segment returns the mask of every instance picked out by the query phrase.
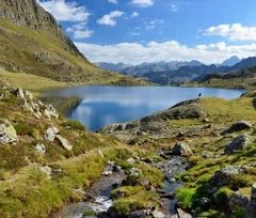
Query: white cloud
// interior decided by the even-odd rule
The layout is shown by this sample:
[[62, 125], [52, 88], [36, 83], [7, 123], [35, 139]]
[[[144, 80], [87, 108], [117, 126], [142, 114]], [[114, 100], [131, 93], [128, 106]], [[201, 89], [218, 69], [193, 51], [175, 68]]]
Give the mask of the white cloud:
[[117, 18], [118, 18], [124, 15], [124, 12], [116, 10], [117, 11], [113, 11], [108, 14], [106, 14], [101, 18], [97, 20], [97, 23], [101, 25], [115, 26], [117, 24], [116, 19]]
[[55, 18], [59, 21], [69, 21], [76, 22], [87, 21], [90, 15], [90, 14], [84, 6], [79, 6], [75, 1], [71, 2], [69, 2], [65, 0], [45, 0], [47, 1], [42, 0], [38, 0], [38, 3], [46, 10], [50, 13], [54, 15]]
[[173, 3], [170, 5], [170, 7], [172, 12], [178, 12], [179, 10], [179, 6], [177, 4]]
[[204, 31], [204, 35], [211, 35], [209, 36], [215, 35], [229, 38], [230, 40], [249, 41], [256, 41], [256, 26], [250, 26], [252, 27], [247, 26], [243, 26], [243, 25], [239, 23], [235, 23], [233, 24], [223, 24], [216, 26], [209, 27], [209, 28]]
[[89, 38], [93, 35], [94, 31], [90, 30], [86, 27], [87, 26], [82, 24], [84, 23], [81, 23], [74, 25], [71, 27], [67, 28], [67, 30], [66, 31], [73, 34], [73, 37], [76, 39], [80, 39]]
[[150, 20], [145, 22], [144, 25], [146, 30], [153, 30], [157, 28], [155, 27], [161, 27], [161, 24], [164, 24], [164, 20], [160, 19], [153, 19], [155, 20]]
[[134, 12], [131, 14], [131, 18], [134, 18], [139, 16], [140, 15], [136, 12]]
[[116, 0], [108, 0], [109, 3], [118, 4], [118, 1]]
[[66, 29], [67, 33], [72, 33], [74, 38], [77, 39], [81, 39], [88, 38], [92, 36], [94, 32], [91, 30], [87, 29], [87, 24], [90, 14], [84, 6], [80, 6], [75, 2], [68, 2], [65, 0], [48, 0], [44, 1], [42, 0], [38, 0], [39, 4], [46, 10], [52, 14], [53, 14], [55, 18], [59, 21], [68, 21], [74, 23], [74, 24]]
[[243, 58], [251, 56], [255, 56], [256, 52], [256, 44], [234, 45], [228, 45], [224, 42], [220, 42], [215, 44], [203, 45], [199, 45], [192, 47], [180, 44], [179, 42], [172, 40], [174, 41], [168, 41], [161, 43], [155, 42], [151, 42], [145, 45], [138, 43], [123, 43], [111, 45], [101, 45], [82, 43], [76, 43], [79, 49], [93, 62], [99, 62], [103, 61], [116, 63], [121, 62], [135, 64], [146, 62], [169, 61], [175, 60], [182, 61], [189, 61], [195, 59], [207, 63], [218, 63], [234, 55]]
[[132, 0], [131, 3], [139, 7], [149, 7], [154, 5], [154, 0]]
[[90, 30], [86, 27], [86, 22], [83, 22], [75, 24], [74, 25], [66, 29], [66, 30], [68, 33], [72, 33], [74, 38], [77, 39], [82, 39], [91, 37], [93, 35], [94, 31]]

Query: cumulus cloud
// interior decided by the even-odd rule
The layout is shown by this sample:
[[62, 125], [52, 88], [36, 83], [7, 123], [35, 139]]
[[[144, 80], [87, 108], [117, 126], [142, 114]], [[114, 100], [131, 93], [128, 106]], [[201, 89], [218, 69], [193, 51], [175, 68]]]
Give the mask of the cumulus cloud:
[[124, 12], [116, 10], [117, 11], [113, 11], [108, 14], [105, 14], [104, 16], [97, 20], [97, 23], [101, 25], [114, 26], [118, 23], [117, 22], [116, 19], [123, 16], [124, 14]]
[[42, 0], [38, 0], [38, 3], [46, 10], [50, 13], [53, 14], [56, 19], [61, 22], [62, 21], [67, 21], [72, 22], [72, 26], [66, 29], [67, 32], [73, 34], [74, 39], [81, 39], [88, 38], [92, 36], [94, 32], [91, 30], [87, 29], [87, 24], [90, 14], [84, 6], [79, 6], [75, 1], [73, 2], [69, 2], [65, 0], [48, 0], [44, 1]]
[[134, 18], [139, 16], [140, 15], [136, 12], [134, 12], [131, 14], [131, 18]]
[[140, 7], [149, 7], [154, 5], [154, 0], [132, 0], [131, 2], [132, 4], [137, 6]]
[[87, 20], [89, 18], [90, 14], [84, 6], [79, 6], [75, 1], [71, 2], [69, 2], [65, 0], [45, 0], [47, 1], [42, 0], [38, 0], [38, 3], [46, 10], [50, 13], [54, 15], [55, 18], [59, 21], [70, 21], [75, 22], [79, 21], [79, 22], [83, 21], [83, 22]]
[[116, 0], [108, 0], [109, 3], [118, 4], [118, 1]]
[[103, 61], [116, 63], [121, 62], [133, 64], [136, 64], [144, 62], [173, 61], [172, 60], [184, 61], [188, 61], [196, 59], [205, 63], [218, 63], [234, 55], [243, 58], [251, 56], [255, 56], [256, 50], [256, 44], [234, 45], [228, 45], [224, 42], [220, 42], [215, 44], [211, 44], [205, 45], [204, 44], [191, 47], [181, 44], [178, 42], [173, 40], [160, 43], [152, 41], [144, 45], [139, 43], [124, 43], [109, 45], [101, 45], [82, 43], [76, 43], [79, 49], [93, 62], [99, 62]]
[[172, 12], [178, 12], [179, 10], [179, 6], [177, 4], [173, 3], [170, 5], [170, 7]]
[[74, 25], [66, 29], [66, 30], [68, 33], [72, 33], [74, 38], [77, 39], [82, 39], [91, 37], [93, 35], [94, 31], [90, 30], [86, 27], [86, 22], [83, 22], [75, 24]]
[[212, 36], [215, 35], [229, 38], [230, 40], [249, 41], [256, 41], [256, 26], [243, 26], [243, 25], [239, 23], [236, 23], [232, 24], [221, 24], [217, 26], [212, 26], [207, 29], [204, 31], [204, 35], [208, 35]]

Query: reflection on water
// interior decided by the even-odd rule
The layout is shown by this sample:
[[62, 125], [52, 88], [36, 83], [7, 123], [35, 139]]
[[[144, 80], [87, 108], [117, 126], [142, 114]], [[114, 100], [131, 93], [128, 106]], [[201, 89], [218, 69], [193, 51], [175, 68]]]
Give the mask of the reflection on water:
[[151, 114], [157, 111], [163, 110], [168, 108], [181, 101], [197, 97], [200, 92], [204, 96], [213, 96], [231, 99], [240, 96], [243, 91], [239, 90], [231, 90], [207, 88], [191, 88], [169, 87], [127, 87], [105, 86], [81, 86], [54, 91], [54, 95], [69, 96], [77, 95], [83, 99], [82, 103], [71, 113], [70, 118], [81, 122], [90, 130], [95, 131], [103, 126], [111, 123], [131, 121]]

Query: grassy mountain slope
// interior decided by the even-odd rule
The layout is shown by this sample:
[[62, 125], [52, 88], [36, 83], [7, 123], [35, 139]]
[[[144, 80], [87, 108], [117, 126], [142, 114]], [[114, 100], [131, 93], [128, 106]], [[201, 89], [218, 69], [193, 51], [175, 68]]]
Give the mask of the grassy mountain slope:
[[103, 71], [92, 64], [82, 55], [70, 39], [66, 36], [58, 25], [53, 16], [48, 13], [33, 0], [28, 0], [22, 1], [18, 0], [12, 1], [0, 0], [0, 66], [5, 69], [11, 72], [24, 72], [61, 81], [92, 84], [129, 83], [135, 81], [130, 78], [123, 76]]
[[[67, 120], [62, 117], [49, 116], [44, 113], [48, 106], [40, 102], [28, 92], [24, 92], [10, 86], [3, 81], [0, 81], [0, 93], [1, 97], [0, 106], [0, 129], [1, 133], [0, 142], [1, 147], [0, 152], [0, 217], [46, 218], [53, 212], [57, 210], [69, 202], [80, 201], [84, 198], [84, 193], [101, 175], [110, 160], [115, 162], [124, 169], [128, 169], [135, 167], [141, 170], [143, 174], [139, 179], [142, 180], [148, 180], [153, 186], [160, 186], [163, 180], [162, 172], [146, 164], [138, 163], [128, 164], [126, 160], [132, 157], [151, 158], [152, 155], [156, 155], [136, 147], [130, 148], [108, 136], [89, 132], [78, 122]], [[144, 187], [136, 182], [137, 194], [129, 199], [123, 198], [118, 198], [114, 207], [129, 212], [130, 208], [146, 208], [150, 204], [159, 207], [158, 198], [160, 197], [155, 193], [152, 198], [152, 192], [146, 192]], [[67, 150], [60, 141], [56, 138], [52, 141], [46, 140], [46, 133], [48, 129], [53, 127], [57, 128], [59, 132], [58, 134], [65, 138], [72, 146], [72, 150]], [[3, 123], [7, 128], [4, 134], [15, 139], [13, 142], [2, 142], [7, 139], [3, 135]], [[43, 153], [38, 150], [38, 146], [44, 146], [45, 152]], [[15, 134], [10, 126], [15, 129]], [[134, 188], [128, 187], [129, 190]]]

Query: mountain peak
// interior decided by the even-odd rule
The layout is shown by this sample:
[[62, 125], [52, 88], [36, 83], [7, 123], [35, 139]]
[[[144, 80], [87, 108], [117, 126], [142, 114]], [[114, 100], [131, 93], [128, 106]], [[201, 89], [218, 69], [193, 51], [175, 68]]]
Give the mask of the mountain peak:
[[223, 62], [221, 65], [224, 66], [233, 66], [241, 61], [241, 59], [236, 56], [233, 56]]

